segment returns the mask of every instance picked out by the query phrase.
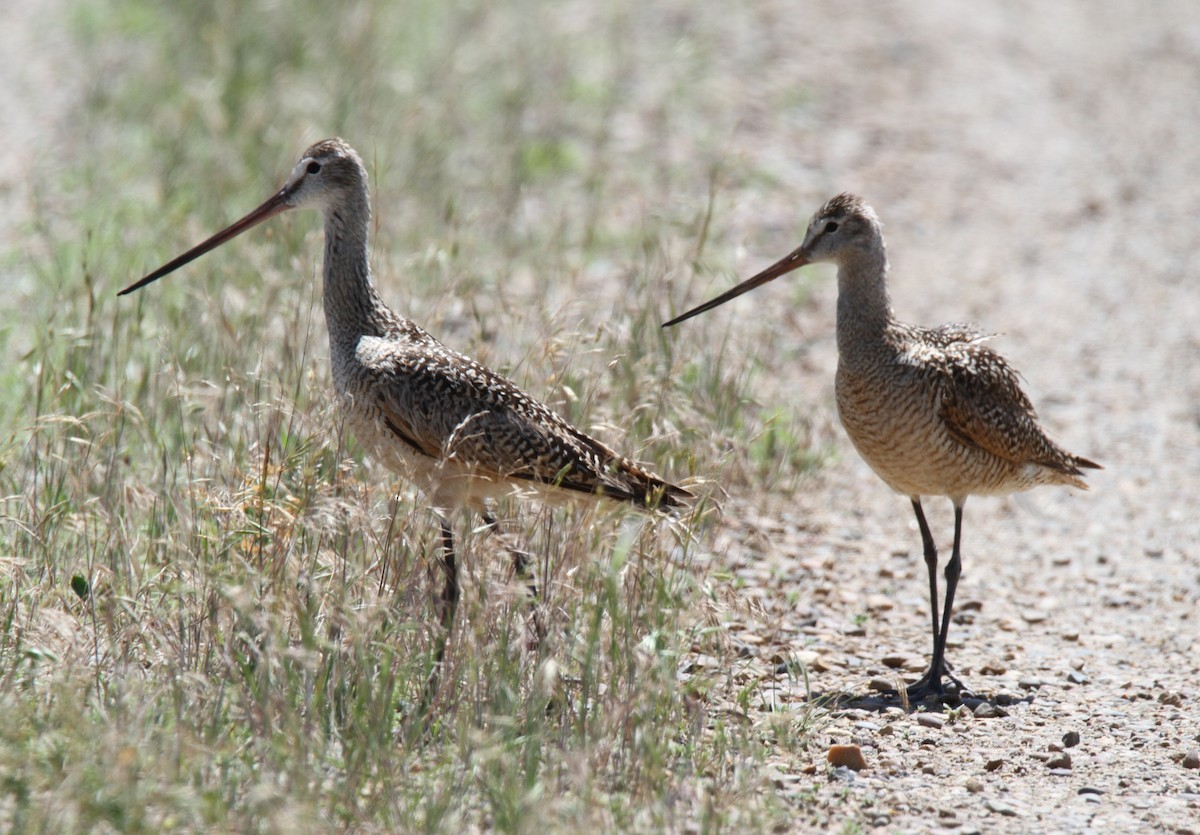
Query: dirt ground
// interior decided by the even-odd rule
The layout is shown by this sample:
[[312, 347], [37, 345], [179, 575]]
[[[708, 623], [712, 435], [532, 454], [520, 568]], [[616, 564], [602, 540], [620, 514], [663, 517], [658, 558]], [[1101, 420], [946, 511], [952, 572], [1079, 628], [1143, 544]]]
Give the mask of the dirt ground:
[[[868, 704], [838, 712], [819, 732], [807, 775], [781, 756], [775, 783], [798, 808], [797, 829], [859, 821], [886, 831], [1025, 832], [1200, 832], [1200, 731], [1200, 519], [1195, 496], [1200, 474], [1200, 297], [1194, 286], [1200, 263], [1200, 141], [1200, 15], [1193, 2], [928, 2], [875, 4], [867, 16], [828, 0], [793, 10], [785, 3], [764, 6], [770, 36], [761, 44], [763, 83], [809, 90], [813, 104], [803, 121], [765, 118], [740, 128], [740, 155], [779, 160], [795, 203], [743, 207], [745, 226], [794, 228], [797, 243], [807, 215], [836, 190], [860, 192], [878, 209], [888, 237], [894, 304], [900, 317], [916, 322], [973, 321], [1005, 335], [993, 344], [1022, 371], [1045, 424], [1069, 449], [1103, 463], [1088, 493], [1046, 488], [1008, 500], [978, 499], [967, 504], [964, 564], [949, 657], [959, 676], [1002, 708], [990, 719], [959, 711], [926, 718]], [[732, 495], [712, 546], [713, 560], [747, 583], [722, 614], [747, 656], [739, 677], [761, 680], [758, 707], [800, 703], [796, 685], [769, 673], [789, 653], [806, 661], [816, 693], [868, 695], [871, 682], [919, 672], [928, 655], [926, 588], [918, 534], [906, 500], [889, 492], [856, 456], [836, 425], [832, 402], [835, 284], [831, 277], [815, 287], [816, 303], [779, 323], [804, 341], [801, 368], [769, 397], [818, 409], [841, 454], [792, 499], [755, 503]], [[7, 83], [0, 114], [18, 114], [5, 147], [56, 122]], [[866, 770], [824, 772], [826, 743], [857, 743], [866, 754]], [[935, 534], [948, 553], [951, 516], [947, 502], [926, 502]], [[20, 166], [5, 164], [0, 174], [9, 214], [21, 193]]]
[[[824, 770], [825, 743], [861, 744], [869, 768], [836, 774], [816, 792], [832, 826], [854, 814], [885, 831], [1028, 832], [1200, 832], [1200, 618], [1200, 518], [1195, 501], [1200, 472], [1200, 296], [1193, 285], [1200, 260], [1200, 151], [1193, 114], [1200, 111], [1200, 14], [1188, 3], [973, 3], [886, 4], [870, 17], [838, 18], [839, 3], [823, 3], [817, 30], [788, 20], [770, 69], [816, 90], [822, 141], [793, 149], [811, 173], [811, 212], [829, 191], [852, 190], [869, 197], [886, 225], [896, 314], [914, 322], [973, 321], [1004, 336], [992, 343], [1021, 370], [1044, 423], [1069, 449], [1104, 463], [1089, 492], [1045, 488], [1006, 500], [974, 499], [965, 508], [964, 563], [949, 657], [969, 686], [1004, 706], [1000, 717], [904, 715], [900, 710], [849, 709], [824, 728], [812, 761]], [[789, 504], [729, 506], [715, 553], [746, 580], [762, 611], [727, 615], [757, 656], [744, 674], [767, 676], [772, 653], [799, 652], [817, 692], [868, 694], [871, 682], [919, 672], [928, 656], [925, 574], [916, 526], [906, 499], [888, 492], [839, 433], [841, 457]], [[796, 314], [793, 326], [810, 340], [795, 387], [779, 396], [824, 405], [831, 428], [835, 286], [831, 275], [813, 308]], [[925, 502], [942, 549], [948, 556], [952, 527], [948, 501]], [[802, 796], [812, 785], [781, 762], [777, 784]], [[782, 685], [777, 699], [799, 698]]]

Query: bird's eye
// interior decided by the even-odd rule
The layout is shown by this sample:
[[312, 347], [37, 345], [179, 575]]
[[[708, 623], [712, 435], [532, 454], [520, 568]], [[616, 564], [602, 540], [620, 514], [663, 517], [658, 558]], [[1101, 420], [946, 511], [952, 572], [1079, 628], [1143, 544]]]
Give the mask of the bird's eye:
[[825, 225], [824, 232], [825, 234], [829, 234], [837, 231], [839, 224], [835, 221], [830, 221]]
[[321, 164], [314, 161], [309, 163], [306, 169], [309, 174], [317, 174], [321, 169]]

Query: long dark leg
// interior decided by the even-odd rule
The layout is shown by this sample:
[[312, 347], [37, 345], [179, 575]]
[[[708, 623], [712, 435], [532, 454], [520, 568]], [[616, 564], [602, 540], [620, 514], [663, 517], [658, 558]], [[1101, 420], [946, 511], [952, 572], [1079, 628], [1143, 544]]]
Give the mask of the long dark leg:
[[940, 692], [940, 676], [946, 673], [945, 650], [956, 588], [961, 574], [961, 559], [960, 550], [963, 506], [955, 503], [955, 526], [952, 556], [945, 569], [946, 588], [941, 630], [936, 643], [933, 663], [931, 665], [931, 672], [936, 674], [935, 682]]
[[[919, 681], [907, 688], [909, 697], [918, 699], [930, 695], [940, 695], [945, 692], [942, 679], [947, 676], [962, 689], [962, 684], [946, 671], [945, 652], [955, 593], [961, 573], [961, 538], [963, 506], [955, 503], [955, 528], [952, 555], [945, 568], [946, 587], [939, 629], [937, 618], [936, 597], [932, 601], [935, 629], [933, 653], [929, 669]], [[935, 595], [936, 583], [936, 556], [930, 567], [931, 596]]]
[[936, 653], [936, 649], [940, 628], [940, 624], [938, 616], [938, 590], [937, 575], [938, 555], [935, 543], [925, 517], [919, 498], [913, 498], [912, 503], [917, 519], [922, 539], [929, 584], [929, 595], [933, 646]]
[[460, 596], [460, 591], [456, 557], [454, 546], [453, 532], [445, 520], [441, 520], [442, 553], [440, 563], [444, 576], [444, 587], [436, 607], [443, 628], [447, 636], [452, 629]]
[[[509, 553], [512, 559], [514, 578], [525, 586], [532, 602], [526, 621], [525, 648], [529, 651], [535, 651], [540, 645], [546, 634], [545, 616], [540, 604], [539, 591], [536, 576], [531, 569], [534, 559], [529, 553], [504, 543], [504, 547]], [[485, 511], [481, 511], [481, 516], [491, 532], [499, 533], [498, 521]]]
[[439, 519], [441, 527], [442, 549], [439, 565], [444, 575], [444, 585], [441, 594], [435, 601], [435, 607], [441, 627], [433, 668], [427, 681], [421, 703], [421, 710], [423, 714], [439, 688], [442, 669], [448, 642], [453, 628], [460, 592], [453, 533], [447, 520]]
[[[920, 501], [919, 497], [912, 497], [911, 501], [917, 520], [922, 539], [925, 560], [928, 575], [933, 657], [937, 659], [937, 649], [941, 624], [939, 620], [937, 578], [938, 553]], [[919, 698], [930, 692], [931, 678], [935, 668], [931, 665], [930, 669], [916, 682], [906, 688], [908, 696]]]
[[[529, 553], [514, 547], [505, 544], [505, 549], [510, 553], [515, 578], [524, 585], [534, 600], [538, 600], [539, 592], [536, 577], [530, 567], [535, 560]], [[480, 512], [484, 522], [492, 533], [499, 533], [499, 526], [497, 520], [487, 512]]]

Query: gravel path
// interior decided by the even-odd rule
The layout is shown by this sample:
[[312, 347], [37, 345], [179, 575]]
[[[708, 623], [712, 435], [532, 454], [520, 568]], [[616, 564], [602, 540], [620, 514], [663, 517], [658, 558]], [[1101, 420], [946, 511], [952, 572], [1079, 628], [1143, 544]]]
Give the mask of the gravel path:
[[[893, 270], [892, 293], [898, 316], [921, 323], [971, 320], [1005, 335], [994, 343], [1022, 371], [1045, 424], [1068, 448], [1104, 463], [1088, 493], [1046, 488], [1006, 500], [976, 499], [966, 505], [963, 578], [948, 658], [979, 693], [1016, 701], [995, 718], [905, 716], [901, 711], [849, 710], [823, 730], [812, 761], [824, 770], [825, 743], [858, 743], [869, 768], [839, 772], [818, 790], [822, 808], [808, 824], [837, 823], [849, 815], [887, 830], [1011, 832], [1200, 832], [1200, 582], [1200, 515], [1195, 506], [1200, 473], [1200, 296], [1192, 285], [1200, 262], [1200, 147], [1193, 124], [1200, 101], [1200, 16], [1191, 4], [980, 2], [936, 2], [884, 5], [870, 18], [838, 19], [839, 3], [820, 3], [800, 20], [780, 14], [771, 75], [817, 90], [815, 118], [763, 147], [763, 155], [790, 148], [804, 161], [791, 184], [807, 197], [768, 219], [800, 236], [804, 219], [834, 190], [858, 191], [874, 204], [885, 224]], [[814, 691], [868, 693], [871, 681], [921, 669], [928, 653], [925, 579], [918, 534], [907, 501], [887, 491], [838, 432], [842, 457], [788, 505], [731, 506], [714, 550], [760, 592], [756, 614], [729, 615], [732, 630], [763, 652], [744, 677], [765, 676], [773, 646], [808, 660]], [[795, 325], [806, 340], [803, 389], [779, 395], [832, 411], [834, 281], [830, 275], [811, 310], [798, 312]], [[948, 502], [934, 500], [930, 522], [948, 554], [952, 521]], [[812, 779], [787, 775], [796, 765], [780, 760], [780, 787], [794, 788], [800, 809]], [[771, 698], [799, 700], [785, 683]], [[1063, 736], [1073, 731], [1080, 741], [1064, 751]], [[774, 589], [800, 594], [794, 606]]]

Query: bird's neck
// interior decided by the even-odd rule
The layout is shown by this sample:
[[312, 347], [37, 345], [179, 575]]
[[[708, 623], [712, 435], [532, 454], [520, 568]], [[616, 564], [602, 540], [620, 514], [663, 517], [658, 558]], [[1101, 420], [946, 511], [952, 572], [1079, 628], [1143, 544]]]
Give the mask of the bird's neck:
[[871, 351], [885, 340], [888, 330], [894, 319], [887, 287], [888, 263], [885, 250], [881, 240], [876, 247], [851, 253], [839, 262], [838, 279], [837, 324], [837, 341], [839, 353], [843, 358], [849, 358], [863, 351]]
[[325, 214], [324, 305], [331, 340], [349, 339], [356, 340], [363, 335], [381, 335], [387, 310], [375, 287], [370, 270], [367, 238], [371, 213], [365, 197], [350, 204], [328, 210]]

